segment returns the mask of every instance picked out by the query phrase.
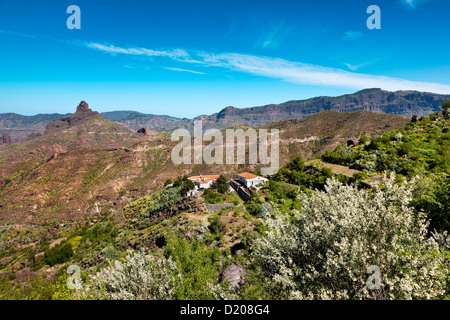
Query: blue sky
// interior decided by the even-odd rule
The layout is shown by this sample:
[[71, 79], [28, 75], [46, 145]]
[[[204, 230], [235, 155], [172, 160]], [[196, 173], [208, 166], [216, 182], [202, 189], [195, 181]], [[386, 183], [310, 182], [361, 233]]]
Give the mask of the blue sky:
[[[13, 112], [24, 114], [73, 112], [80, 100], [86, 100], [93, 109], [98, 111], [129, 110], [180, 117], [190, 117], [217, 112], [227, 106], [248, 107], [308, 98], [321, 95], [334, 96], [353, 92], [368, 87], [379, 87], [389, 90], [410, 89], [450, 94], [450, 25], [448, 21], [450, 2], [446, 0], [423, 0], [277, 1], [186, 1], [91, 1], [76, 0], [40, 1], [0, 0], [0, 113]], [[67, 7], [74, 4], [81, 8], [81, 30], [70, 30], [66, 27]], [[374, 4], [381, 8], [381, 30], [370, 30], [366, 27], [367, 7]]]

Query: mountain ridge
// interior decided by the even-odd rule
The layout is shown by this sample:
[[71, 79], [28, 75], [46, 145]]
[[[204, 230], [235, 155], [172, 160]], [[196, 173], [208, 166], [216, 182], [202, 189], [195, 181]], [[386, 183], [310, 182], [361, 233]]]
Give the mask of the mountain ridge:
[[[444, 101], [450, 100], [450, 95], [446, 95], [407, 90], [403, 90], [394, 92], [382, 90], [378, 88], [368, 88], [353, 93], [334, 97], [330, 96], [321, 96], [300, 100], [290, 100], [283, 103], [243, 108], [228, 106], [218, 112], [208, 115], [200, 115], [191, 119], [181, 118], [165, 115], [146, 114], [132, 110], [103, 112], [99, 113], [107, 119], [125, 124], [132, 130], [136, 131], [141, 128], [146, 128], [157, 131], [171, 131], [181, 128], [191, 128], [195, 120], [202, 120], [204, 129], [213, 128], [222, 129], [228, 127], [240, 125], [258, 127], [277, 121], [289, 119], [302, 119], [322, 111], [331, 110], [341, 112], [351, 112], [360, 110], [401, 115], [410, 117], [415, 114], [419, 116], [425, 116], [433, 112], [440, 111], [440, 107]], [[30, 134], [44, 134], [45, 126], [50, 122], [67, 116], [70, 114], [39, 114], [35, 116], [24, 116], [11, 113], [0, 114], [0, 135], [6, 133], [10, 135], [13, 141], [25, 138]]]

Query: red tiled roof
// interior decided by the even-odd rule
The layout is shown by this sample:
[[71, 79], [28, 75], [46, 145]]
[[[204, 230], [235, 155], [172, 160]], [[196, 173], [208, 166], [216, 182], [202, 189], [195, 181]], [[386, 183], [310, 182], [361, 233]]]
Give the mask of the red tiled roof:
[[237, 175], [245, 179], [246, 180], [257, 178], [261, 177], [247, 172], [243, 173], [241, 173]]
[[194, 182], [202, 183], [206, 183], [210, 181], [211, 180], [217, 180], [219, 177], [219, 175], [203, 175], [199, 176], [194, 176], [188, 177], [188, 179]]

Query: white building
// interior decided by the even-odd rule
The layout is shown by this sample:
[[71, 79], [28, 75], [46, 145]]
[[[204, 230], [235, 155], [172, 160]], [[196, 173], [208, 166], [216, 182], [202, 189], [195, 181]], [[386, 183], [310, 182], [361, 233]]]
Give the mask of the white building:
[[265, 183], [269, 180], [268, 179], [263, 177], [259, 176], [246, 172], [244, 173], [238, 174], [238, 180], [248, 188], [251, 187], [256, 187]]
[[195, 190], [203, 189], [207, 189], [211, 187], [212, 183], [218, 179], [219, 177], [219, 175], [204, 175], [206, 176], [201, 175], [199, 176], [194, 176], [187, 178], [190, 180], [194, 183], [195, 187]]

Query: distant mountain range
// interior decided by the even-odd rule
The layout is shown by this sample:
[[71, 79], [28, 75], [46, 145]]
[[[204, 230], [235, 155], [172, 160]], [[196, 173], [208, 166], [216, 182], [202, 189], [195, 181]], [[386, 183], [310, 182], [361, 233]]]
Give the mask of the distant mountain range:
[[[223, 128], [240, 125], [258, 127], [277, 121], [288, 119], [302, 119], [322, 111], [328, 110], [341, 112], [368, 111], [409, 116], [416, 114], [420, 116], [425, 116], [433, 112], [440, 111], [440, 107], [444, 101], [450, 100], [450, 95], [444, 95], [424, 92], [410, 91], [400, 91], [392, 92], [374, 88], [362, 90], [355, 93], [334, 97], [323, 96], [302, 100], [294, 100], [279, 104], [271, 104], [257, 107], [243, 108], [227, 107], [217, 113], [209, 115], [201, 115], [192, 119], [180, 118], [163, 115], [145, 114], [133, 111], [116, 111], [100, 113], [109, 120], [120, 122], [126, 125], [134, 131], [144, 127], [156, 131], [170, 131], [180, 128], [189, 128], [195, 120], [203, 120], [203, 128]], [[24, 116], [12, 113], [0, 114], [0, 135], [7, 133], [15, 140], [22, 139], [31, 134], [43, 134], [46, 126], [49, 122], [68, 116], [68, 114], [40, 114], [33, 116]]]

